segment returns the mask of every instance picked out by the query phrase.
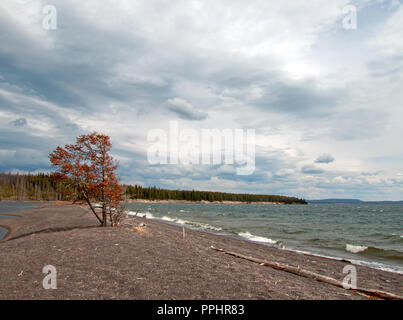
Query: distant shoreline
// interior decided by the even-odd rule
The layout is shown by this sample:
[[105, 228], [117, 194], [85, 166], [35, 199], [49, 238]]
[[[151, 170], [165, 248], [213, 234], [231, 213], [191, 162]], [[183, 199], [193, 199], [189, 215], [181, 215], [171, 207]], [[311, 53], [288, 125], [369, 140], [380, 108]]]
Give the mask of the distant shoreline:
[[[209, 201], [203, 200], [199, 201], [179, 200], [161, 200], [139, 199], [125, 199], [124, 201], [128, 203], [178, 203], [201, 204], [250, 204], [279, 205], [284, 205], [287, 203], [281, 202], [276, 202], [254, 201], [250, 202], [236, 201]], [[23, 202], [30, 203], [28, 202], [37, 203], [53, 203], [65, 204], [69, 204], [73, 203], [70, 201], [40, 200], [16, 200], [2, 199], [0, 202]], [[298, 203], [291, 203], [294, 204], [300, 204]], [[82, 201], [77, 201], [78, 203]]]
[[263, 204], [278, 205], [282, 205], [286, 204], [282, 202], [253, 202], [231, 201], [209, 201], [203, 200], [199, 201], [179, 200], [160, 200], [138, 199], [127, 199], [126, 202], [131, 203], [176, 203], [203, 204]]

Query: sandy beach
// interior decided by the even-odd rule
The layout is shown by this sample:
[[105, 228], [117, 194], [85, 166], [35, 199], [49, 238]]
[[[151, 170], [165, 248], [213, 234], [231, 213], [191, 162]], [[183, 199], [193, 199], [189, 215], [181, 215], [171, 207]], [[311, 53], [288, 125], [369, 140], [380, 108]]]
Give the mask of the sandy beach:
[[[80, 205], [48, 204], [33, 210], [7, 214], [20, 217], [16, 219], [1, 219], [0, 225], [11, 230], [0, 244], [0, 299], [373, 299], [368, 296], [265, 266], [212, 250], [211, 246], [266, 260], [284, 263], [340, 280], [346, 276], [343, 272], [346, 262], [311, 256], [201, 231], [187, 229], [184, 240], [182, 227], [143, 218], [129, 218], [118, 228], [99, 228], [93, 214]], [[357, 266], [358, 286], [390, 292], [402, 296], [403, 275]], [[41, 284], [45, 275], [41, 272], [45, 265], [54, 265], [57, 270], [57, 290], [45, 290]]]

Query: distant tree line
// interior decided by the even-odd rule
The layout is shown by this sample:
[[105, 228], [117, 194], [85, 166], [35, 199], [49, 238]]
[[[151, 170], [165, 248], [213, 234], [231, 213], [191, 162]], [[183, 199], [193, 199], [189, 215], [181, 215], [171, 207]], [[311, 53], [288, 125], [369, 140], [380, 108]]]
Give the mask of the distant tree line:
[[59, 201], [72, 200], [75, 196], [75, 191], [68, 187], [66, 183], [59, 181], [55, 181], [50, 174], [42, 174], [42, 173], [34, 175], [30, 174], [22, 174], [0, 173], [0, 200], [15, 200], [24, 201], [28, 200]]
[[170, 190], [153, 187], [144, 187], [137, 185], [133, 186], [129, 185], [124, 187], [126, 196], [131, 199], [165, 200], [174, 200], [197, 201], [207, 201], [211, 202], [218, 201], [218, 202], [225, 201], [233, 201], [249, 203], [252, 202], [276, 202], [290, 204], [306, 204], [305, 200], [294, 197], [275, 195], [265, 195], [247, 194], [229, 193], [205, 191], [200, 191], [194, 190], [190, 191], [184, 190]]
[[[52, 174], [22, 174], [0, 173], [0, 200], [18, 200], [69, 201], [79, 199], [77, 191], [71, 188], [67, 181], [55, 180]], [[127, 198], [132, 199], [161, 200], [210, 201], [208, 202], [219, 201], [236, 201], [248, 203], [253, 202], [276, 202], [288, 204], [306, 204], [306, 200], [293, 197], [274, 195], [267, 195], [245, 194], [203, 191], [191, 190], [171, 190], [154, 187], [144, 187], [137, 185], [122, 185], [122, 191]]]

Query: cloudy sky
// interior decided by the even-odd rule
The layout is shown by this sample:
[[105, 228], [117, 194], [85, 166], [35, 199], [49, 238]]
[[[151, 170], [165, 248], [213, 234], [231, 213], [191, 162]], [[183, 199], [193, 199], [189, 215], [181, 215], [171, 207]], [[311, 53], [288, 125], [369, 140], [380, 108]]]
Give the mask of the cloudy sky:
[[[123, 182], [174, 188], [294, 195], [310, 199], [333, 197], [360, 198], [366, 200], [403, 200], [403, 1], [371, 0], [352, 1], [294, 0], [290, 1], [252, 0], [142, 0], [85, 0], [7, 0], [0, 3], [0, 171], [27, 172], [50, 171], [48, 153], [57, 146], [73, 142], [76, 136], [96, 130], [110, 135], [114, 146], [113, 154], [120, 162], [119, 174]], [[151, 165], [147, 160], [148, 132], [155, 128], [168, 129], [169, 121], [178, 121], [181, 129], [256, 129], [256, 172], [247, 176], [236, 175], [233, 167], [222, 165]], [[43, 9], [50, 3], [56, 8], [58, 27], [54, 30], [42, 27], [48, 11]], [[357, 29], [347, 29], [342, 25], [348, 14], [344, 9], [353, 4], [357, 10]]]

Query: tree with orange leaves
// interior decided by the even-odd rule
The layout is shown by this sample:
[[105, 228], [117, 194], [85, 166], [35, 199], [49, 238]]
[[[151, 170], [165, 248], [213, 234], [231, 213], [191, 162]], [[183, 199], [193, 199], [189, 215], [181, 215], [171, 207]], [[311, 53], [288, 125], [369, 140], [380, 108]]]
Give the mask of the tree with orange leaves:
[[[53, 166], [57, 168], [55, 175], [55, 179], [67, 180], [77, 191], [79, 197], [85, 200], [96, 217], [102, 226], [107, 226], [109, 217], [110, 224], [115, 227], [118, 223], [118, 219], [120, 211], [119, 205], [122, 199], [122, 193], [115, 172], [117, 168], [117, 163], [109, 153], [112, 146], [109, 136], [94, 132], [87, 135], [82, 135], [76, 138], [76, 143], [67, 145], [63, 148], [59, 146], [48, 156]], [[92, 202], [101, 203], [102, 210], [99, 215]]]

